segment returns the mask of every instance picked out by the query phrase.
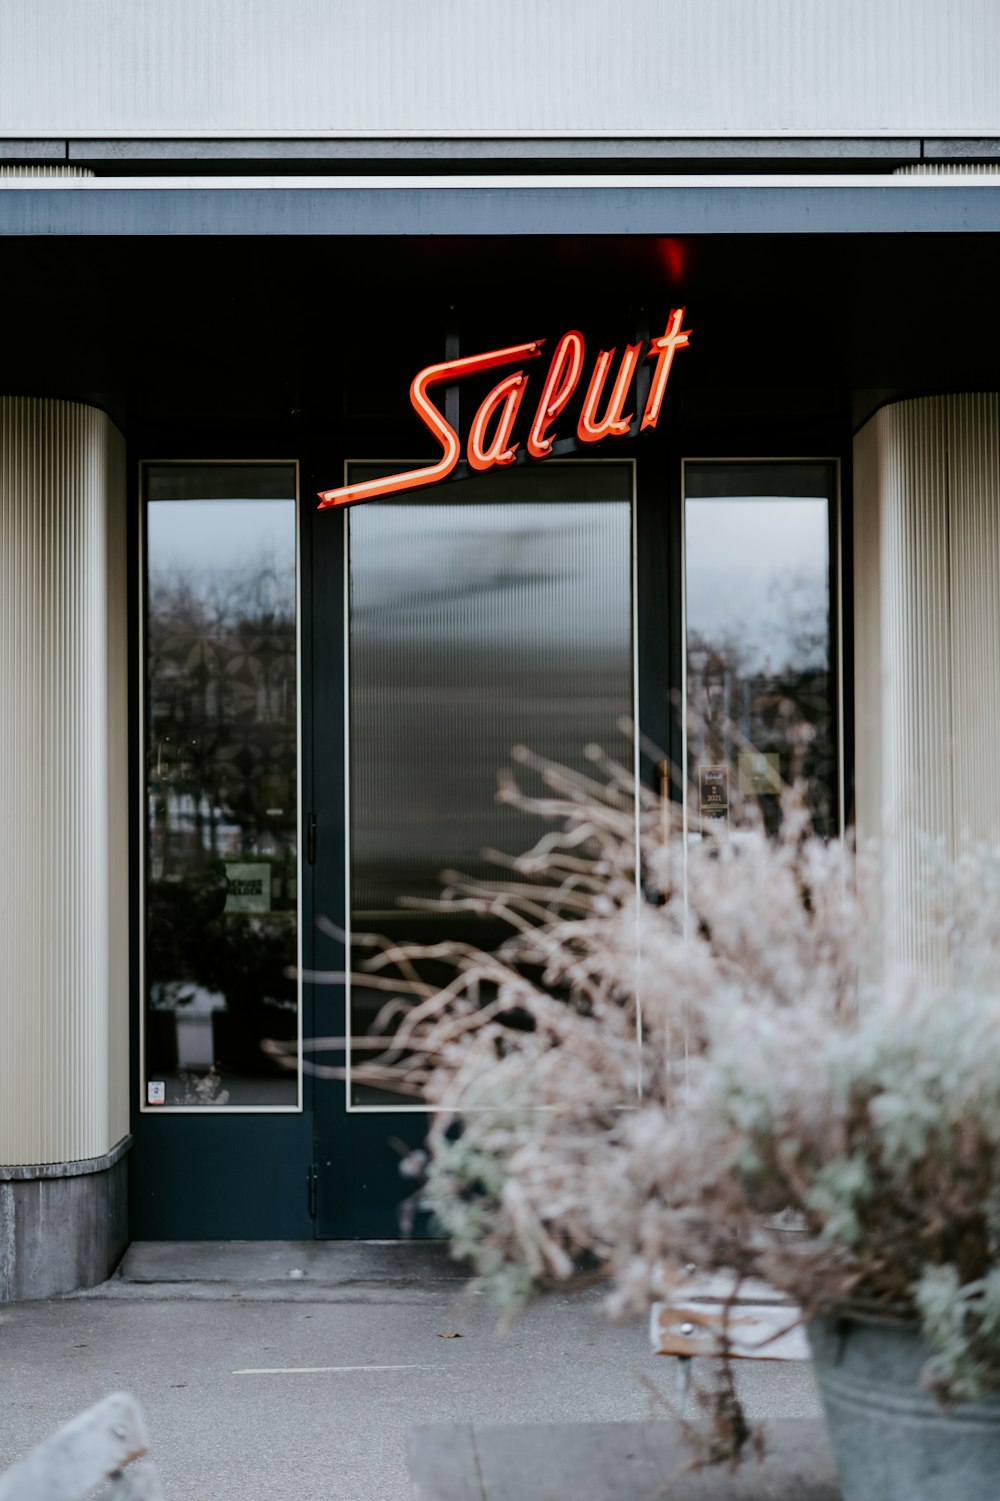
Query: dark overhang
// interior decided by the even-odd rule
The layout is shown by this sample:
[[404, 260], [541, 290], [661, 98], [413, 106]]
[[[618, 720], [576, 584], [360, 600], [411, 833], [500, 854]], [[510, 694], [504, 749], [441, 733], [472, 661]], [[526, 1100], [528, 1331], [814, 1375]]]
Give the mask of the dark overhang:
[[508, 134], [252, 135], [73, 136], [0, 139], [0, 163], [58, 162], [88, 168], [100, 176], [188, 173], [369, 173], [554, 172], [624, 171], [665, 173], [767, 171], [790, 173], [878, 173], [909, 164], [996, 161], [1000, 155], [1000, 139], [993, 137], [925, 137], [918, 135], [802, 135], [774, 132], [761, 135]]

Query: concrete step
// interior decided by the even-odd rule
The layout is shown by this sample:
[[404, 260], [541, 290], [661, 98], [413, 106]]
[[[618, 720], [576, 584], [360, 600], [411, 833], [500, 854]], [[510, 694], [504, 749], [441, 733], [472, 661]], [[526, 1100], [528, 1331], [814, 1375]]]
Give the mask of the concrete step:
[[840, 1501], [841, 1495], [823, 1421], [811, 1419], [779, 1419], [766, 1424], [767, 1453], [762, 1463], [751, 1457], [734, 1472], [724, 1465], [692, 1472], [680, 1425], [674, 1422], [645, 1422], [554, 1424], [434, 1424], [409, 1429], [407, 1442], [413, 1501], [600, 1501], [771, 1501]]
[[409, 1241], [210, 1241], [132, 1242], [116, 1274], [116, 1281], [127, 1284], [230, 1283], [265, 1284], [307, 1283], [315, 1288], [383, 1283], [399, 1286], [436, 1282], [461, 1283], [467, 1279], [469, 1270], [449, 1257], [446, 1241], [413, 1240]]

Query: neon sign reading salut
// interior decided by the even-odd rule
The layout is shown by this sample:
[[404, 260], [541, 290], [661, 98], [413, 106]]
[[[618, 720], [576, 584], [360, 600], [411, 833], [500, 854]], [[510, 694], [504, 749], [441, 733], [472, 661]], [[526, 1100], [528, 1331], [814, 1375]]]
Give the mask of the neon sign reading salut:
[[[529, 382], [522, 365], [541, 356], [544, 339], [427, 366], [416, 375], [409, 390], [412, 407], [441, 446], [441, 457], [429, 466], [320, 492], [320, 509], [354, 504], [440, 483], [453, 472], [461, 456], [460, 437], [428, 395], [430, 388], [512, 365], [520, 367], [505, 375], [482, 400], [470, 425], [465, 456], [471, 470], [481, 471], [513, 464], [519, 444], [511, 438]], [[580, 444], [588, 444], [628, 434], [635, 414], [624, 415], [631, 385], [643, 354], [645, 341], [626, 346], [608, 397], [603, 397], [616, 350], [599, 350], [579, 412], [575, 437]], [[565, 332], [554, 349], [528, 433], [526, 448], [531, 459], [542, 461], [552, 455], [558, 419], [568, 405], [580, 381], [584, 364], [584, 340], [580, 331]], [[685, 308], [671, 309], [664, 335], [652, 339], [644, 357], [656, 361], [638, 431], [656, 428], [675, 352], [689, 345], [691, 330], [682, 328]]]

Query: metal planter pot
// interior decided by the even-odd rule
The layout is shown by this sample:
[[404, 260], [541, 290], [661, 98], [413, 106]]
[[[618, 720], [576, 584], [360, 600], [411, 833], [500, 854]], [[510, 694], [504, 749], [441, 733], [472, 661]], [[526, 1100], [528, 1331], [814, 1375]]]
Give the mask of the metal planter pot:
[[809, 1340], [845, 1501], [996, 1501], [1000, 1491], [1000, 1396], [946, 1410], [920, 1384], [920, 1374], [929, 1353], [915, 1323], [876, 1319], [854, 1314], [815, 1320], [808, 1327]]

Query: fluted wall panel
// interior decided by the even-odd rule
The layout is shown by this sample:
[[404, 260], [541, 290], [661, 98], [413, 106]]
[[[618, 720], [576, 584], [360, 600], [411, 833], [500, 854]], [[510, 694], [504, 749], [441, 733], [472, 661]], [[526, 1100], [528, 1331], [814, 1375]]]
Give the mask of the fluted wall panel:
[[882, 800], [882, 737], [883, 659], [881, 625], [881, 581], [880, 508], [876, 500], [880, 492], [880, 451], [877, 416], [855, 438], [853, 458], [854, 496], [853, 538], [854, 572], [853, 584], [855, 657], [854, 668], [854, 697], [856, 740], [855, 821], [860, 837], [871, 840], [880, 827]]
[[508, 0], [503, 8], [453, 0], [369, 0], [362, 5], [313, 0], [6, 0], [0, 8], [0, 132], [29, 138], [57, 134], [189, 134], [632, 133], [649, 136], [692, 133], [994, 134], [997, 78], [1000, 74], [1000, 11], [993, 0], [637, 0]]
[[75, 1162], [103, 1155], [128, 1132], [128, 935], [126, 578], [123, 442], [107, 417], [96, 409], [64, 400], [0, 397], [0, 779], [4, 800], [0, 895], [3, 964], [0, 979], [0, 1164]]
[[952, 582], [953, 745], [955, 837], [1000, 840], [1000, 394], [977, 394], [949, 398], [949, 481], [952, 523], [949, 534]]
[[855, 439], [856, 812], [859, 840], [880, 846], [884, 871], [881, 918], [887, 952], [913, 963], [936, 963], [919, 895], [933, 859], [928, 835], [955, 853], [967, 839], [1000, 839], [1000, 712], [997, 707], [1000, 661], [1000, 402], [996, 394], [967, 394], [900, 401], [880, 410]]

